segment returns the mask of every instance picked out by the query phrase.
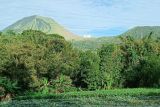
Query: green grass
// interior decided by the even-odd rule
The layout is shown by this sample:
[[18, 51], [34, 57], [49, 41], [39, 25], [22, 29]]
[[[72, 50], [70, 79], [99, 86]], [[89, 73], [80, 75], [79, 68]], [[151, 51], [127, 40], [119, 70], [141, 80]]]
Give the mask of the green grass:
[[10, 102], [6, 102], [0, 103], [0, 106], [7, 107], [19, 107], [23, 106], [28, 107], [49, 107], [47, 106], [56, 107], [89, 107], [93, 106], [97, 107], [112, 106], [160, 106], [160, 89], [151, 89], [140, 88], [136, 89], [123, 89], [105, 90], [89, 91], [71, 92], [59, 94], [41, 95], [34, 94], [29, 96], [21, 96], [17, 97], [11, 101]]
[[14, 98], [17, 99], [36, 99], [51, 98], [70, 98], [74, 97], [72, 98], [79, 97], [77, 98], [84, 97], [100, 97], [115, 96], [135, 96], [133, 97], [140, 96], [160, 96], [160, 89], [156, 89], [152, 88], [154, 89], [140, 88], [135, 89], [137, 88], [133, 89], [121, 89], [105, 90], [89, 91], [84, 91], [74, 92], [70, 92], [58, 94], [44, 94], [46, 95], [38, 94], [34, 94], [27, 96], [21, 96]]

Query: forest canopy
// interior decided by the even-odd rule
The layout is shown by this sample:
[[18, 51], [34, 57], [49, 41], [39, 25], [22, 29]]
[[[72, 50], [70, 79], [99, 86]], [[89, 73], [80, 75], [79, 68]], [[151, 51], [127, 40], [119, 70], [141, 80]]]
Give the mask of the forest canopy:
[[46, 94], [47, 93], [59, 93], [71, 91], [78, 91], [79, 89], [86, 90], [97, 90], [104, 89], [121, 88], [125, 88], [132, 87], [130, 88], [145, 87], [160, 87], [160, 39], [152, 39], [151, 35], [145, 37], [141, 39], [135, 39], [129, 36], [120, 37], [120, 43], [107, 43], [105, 44], [97, 50], [93, 50], [84, 51], [79, 49], [73, 48], [72, 44], [64, 39], [63, 37], [57, 34], [46, 34], [40, 31], [32, 30], [27, 30], [20, 34], [15, 34], [11, 31], [6, 34], [0, 33], [0, 86], [1, 94], [12, 93], [13, 95], [24, 94], [31, 92]]

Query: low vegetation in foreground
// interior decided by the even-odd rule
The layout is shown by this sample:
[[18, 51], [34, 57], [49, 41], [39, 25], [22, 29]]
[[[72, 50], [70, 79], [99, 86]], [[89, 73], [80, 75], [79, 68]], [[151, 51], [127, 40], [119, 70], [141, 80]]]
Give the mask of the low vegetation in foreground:
[[111, 106], [159, 106], [160, 104], [160, 89], [149, 89], [141, 88], [138, 88], [134, 89], [122, 89], [104, 90], [90, 91], [70, 92], [58, 94], [45, 94], [47, 95], [37, 94], [37, 93], [24, 96], [19, 96], [15, 98], [11, 101], [5, 102], [0, 103], [0, 106], [7, 107], [9, 106], [14, 107], [20, 107], [26, 105], [24, 106], [31, 107], [48, 107], [52, 106], [57, 107], [84, 107], [88, 106], [90, 107], [94, 106], [98, 107]]

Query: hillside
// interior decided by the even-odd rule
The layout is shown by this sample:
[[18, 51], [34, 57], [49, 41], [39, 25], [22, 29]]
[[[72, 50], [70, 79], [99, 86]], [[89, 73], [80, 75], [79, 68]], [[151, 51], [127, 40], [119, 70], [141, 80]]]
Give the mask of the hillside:
[[118, 43], [119, 41], [120, 40], [116, 37], [112, 36], [110, 37], [106, 37], [94, 38], [90, 38], [78, 41], [74, 41], [72, 42], [74, 47], [77, 48], [84, 50], [95, 50], [99, 48], [104, 44], [109, 43]]
[[139, 27], [135, 27], [120, 35], [121, 36], [131, 36], [135, 38], [139, 38], [137, 39], [142, 38], [144, 37], [147, 36], [152, 32], [152, 37], [155, 38], [160, 37], [160, 26], [137, 26]]
[[151, 37], [152, 36], [154, 38], [160, 37], [160, 26], [138, 26], [140, 27], [135, 27], [129, 30], [122, 34], [115, 37], [114, 36], [108, 37], [92, 38], [87, 39], [79, 41], [74, 41], [73, 44], [74, 47], [79, 48], [85, 50], [94, 50], [100, 48], [103, 44], [108, 43], [117, 43], [121, 40], [118, 39], [119, 36], [131, 36], [136, 39], [139, 39], [144, 37], [150, 35], [151, 31], [152, 33]]
[[28, 30], [30, 29], [35, 30], [39, 30], [45, 33], [50, 34], [58, 34], [62, 36], [67, 40], [80, 40], [81, 38], [81, 37], [74, 34], [67, 30], [62, 26], [60, 25], [52, 19], [47, 17], [44, 17], [35, 15], [33, 16], [26, 17], [18, 21], [4, 29], [3, 32], [6, 32], [8, 30], [12, 30], [18, 33], [22, 33], [24, 30]]

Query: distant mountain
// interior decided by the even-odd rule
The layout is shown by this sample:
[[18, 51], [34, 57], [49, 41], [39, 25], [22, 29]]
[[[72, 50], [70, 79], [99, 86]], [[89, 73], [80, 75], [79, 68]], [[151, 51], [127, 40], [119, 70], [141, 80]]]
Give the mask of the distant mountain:
[[89, 49], [94, 50], [100, 48], [103, 44], [108, 43], [120, 43], [120, 41], [119, 36], [131, 36], [136, 39], [140, 39], [146, 36], [149, 36], [151, 33], [152, 31], [152, 38], [155, 38], [160, 37], [160, 26], [138, 26], [140, 27], [136, 27], [131, 29], [124, 33], [120, 35], [111, 37], [106, 37], [96, 38], [92, 38], [84, 40], [78, 41], [74, 41], [73, 44], [74, 47], [79, 48], [84, 50], [88, 50]]
[[111, 37], [106, 37], [94, 38], [90, 38], [78, 41], [73, 41], [72, 43], [75, 48], [78, 48], [84, 50], [95, 50], [99, 48], [104, 44], [109, 43], [119, 43], [120, 39], [119, 41], [118, 37], [114, 36], [109, 36]]
[[138, 39], [142, 38], [146, 36], [150, 35], [151, 31], [152, 33], [151, 37], [152, 36], [154, 38], [160, 37], [160, 26], [141, 26], [133, 28], [122, 34], [119, 36], [131, 36]]
[[18, 21], [4, 29], [3, 32], [6, 32], [8, 30], [12, 30], [18, 33], [22, 33], [24, 30], [28, 30], [30, 29], [35, 30], [39, 30], [45, 33], [50, 34], [58, 34], [62, 36], [67, 40], [80, 40], [82, 37], [76, 35], [67, 30], [62, 26], [60, 25], [52, 19], [47, 17], [44, 17], [35, 15], [33, 16], [26, 17]]
[[155, 38], [160, 37], [160, 26], [141, 26], [135, 27], [122, 34], [117, 36], [118, 37], [108, 37], [94, 38], [90, 38], [86, 39], [82, 37], [76, 35], [67, 30], [62, 26], [60, 25], [52, 19], [51, 18], [34, 15], [35, 16], [26, 17], [22, 19], [11, 25], [3, 30], [3, 32], [5, 32], [9, 30], [12, 30], [18, 33], [22, 33], [24, 30], [28, 30], [30, 29], [35, 30], [39, 30], [45, 33], [50, 34], [58, 34], [62, 36], [67, 40], [75, 40], [77, 41], [72, 41], [74, 47], [86, 50], [91, 49], [93, 50], [98, 48], [102, 46], [102, 44], [109, 43], [118, 43], [119, 41], [118, 36], [131, 36], [138, 39], [142, 38], [146, 36], [150, 35], [151, 31], [152, 33], [152, 37]]

